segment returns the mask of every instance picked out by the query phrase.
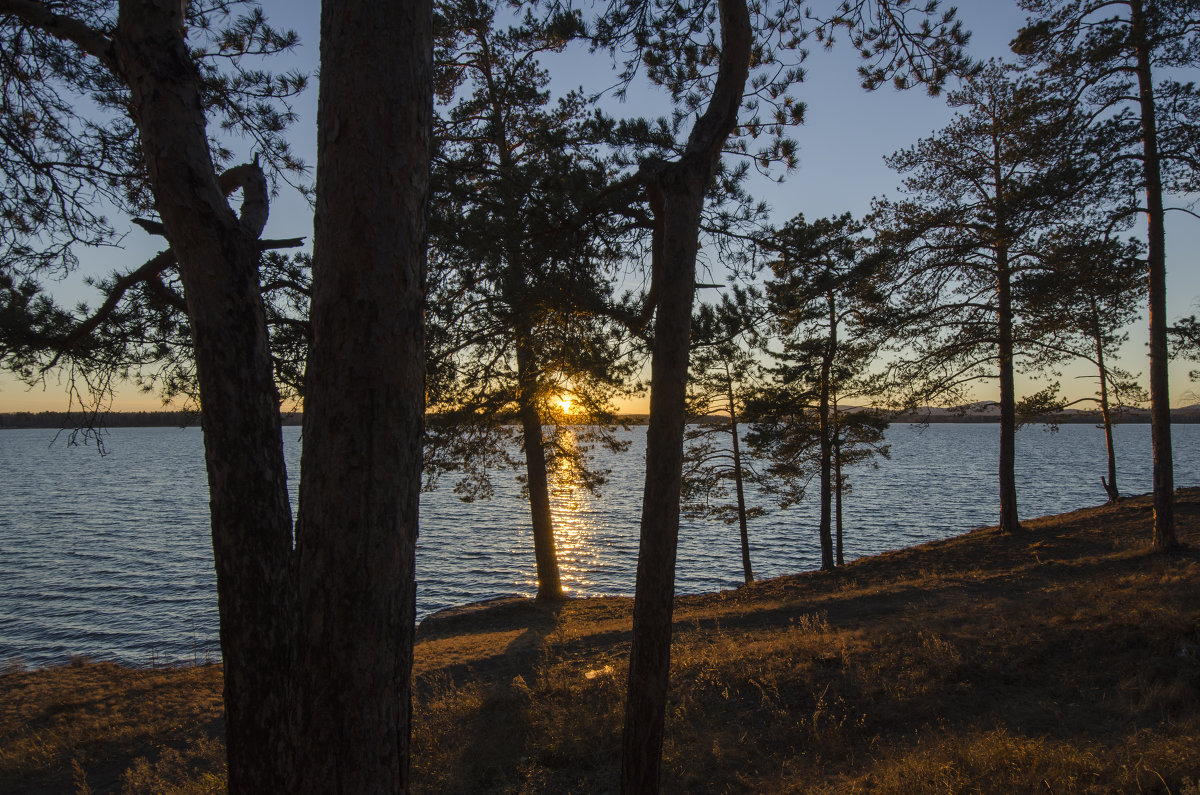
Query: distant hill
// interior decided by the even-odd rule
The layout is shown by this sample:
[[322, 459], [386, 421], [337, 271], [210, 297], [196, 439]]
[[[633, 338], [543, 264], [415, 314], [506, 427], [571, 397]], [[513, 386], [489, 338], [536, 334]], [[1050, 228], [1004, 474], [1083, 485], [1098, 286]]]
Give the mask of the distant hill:
[[[896, 418], [895, 422], [927, 423], [990, 423], [999, 421], [999, 406], [992, 402], [953, 407], [922, 407], [912, 412]], [[1101, 413], [1097, 410], [1068, 409], [1042, 418], [1040, 422], [1063, 424], [1101, 424]], [[1172, 410], [1172, 423], [1183, 424], [1200, 423], [1200, 403]], [[1117, 414], [1118, 421], [1124, 423], [1150, 423], [1149, 409], [1127, 408]]]
[[[897, 423], [993, 423], [999, 421], [999, 408], [993, 403], [977, 403], [959, 407], [923, 407], [893, 419]], [[147, 412], [112, 412], [100, 416], [96, 423], [103, 428], [138, 427], [191, 427], [200, 425], [198, 412], [170, 411]], [[87, 425], [89, 420], [79, 413], [57, 412], [16, 412], [12, 413], [0, 413], [0, 429], [17, 428], [72, 429]], [[1101, 418], [1098, 411], [1068, 409], [1044, 420], [1061, 424], [1098, 424]], [[1172, 410], [1172, 422], [1180, 424], [1200, 423], [1200, 403]], [[1149, 411], [1145, 409], [1128, 409], [1120, 417], [1120, 423], [1150, 423]], [[621, 423], [637, 426], [648, 423], [648, 414], [626, 414], [618, 418]], [[302, 415], [298, 413], [284, 414], [282, 425], [297, 426], [302, 425]], [[843, 411], [852, 412], [862, 407], [844, 406]], [[705, 422], [703, 418], [692, 422]]]

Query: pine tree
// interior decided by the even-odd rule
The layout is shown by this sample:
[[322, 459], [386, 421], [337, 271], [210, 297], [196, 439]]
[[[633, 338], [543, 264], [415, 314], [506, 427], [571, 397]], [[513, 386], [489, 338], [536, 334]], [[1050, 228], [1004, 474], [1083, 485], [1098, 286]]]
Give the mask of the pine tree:
[[[304, 81], [253, 69], [254, 56], [292, 47], [296, 38], [272, 30], [255, 4], [232, 2], [49, 2], [0, 0], [4, 196], [0, 200], [0, 282], [3, 320], [64, 321], [43, 341], [27, 336], [14, 361], [30, 363], [38, 344], [85, 372], [119, 374], [162, 361], [159, 344], [179, 346], [182, 384], [194, 379], [203, 427], [223, 656], [226, 745], [230, 792], [403, 791], [407, 788], [416, 532], [423, 394], [424, 240], [432, 108], [432, 11], [428, 3], [325, 2], [322, 17], [316, 234], [311, 286], [311, 327], [312, 342], [303, 384], [307, 401], [300, 518], [293, 527], [282, 448], [279, 401], [261, 262], [270, 193], [267, 175], [296, 166], [281, 138], [292, 117], [286, 100]], [[74, 266], [74, 245], [111, 241], [115, 230], [92, 212], [98, 197], [125, 211], [157, 210], [159, 221], [146, 222], [171, 248], [142, 266], [103, 283], [106, 300], [95, 313], [57, 313], [35, 282], [49, 268]], [[253, 136], [261, 161], [232, 165], [220, 128]], [[160, 320], [167, 330], [144, 339], [141, 331]], [[388, 52], [388, 58], [364, 64], [362, 53]], [[123, 358], [112, 368], [103, 351], [108, 347]], [[237, 211], [227, 197], [240, 188], [243, 202]]]
[[1140, 246], [1134, 241], [1122, 241], [1112, 236], [1097, 233], [1091, 225], [1059, 228], [1041, 239], [1046, 269], [1028, 274], [1015, 286], [1029, 312], [1029, 336], [1035, 357], [1050, 365], [1067, 360], [1084, 360], [1097, 368], [1097, 394], [1069, 402], [1058, 401], [1062, 407], [1092, 402], [1099, 408], [1106, 441], [1107, 476], [1100, 479], [1111, 504], [1120, 499], [1113, 429], [1124, 407], [1142, 404], [1147, 398], [1134, 376], [1116, 366], [1117, 349], [1128, 339], [1127, 327], [1139, 317], [1138, 307], [1144, 300], [1145, 284], [1141, 276], [1145, 268]]
[[[628, 695], [622, 745], [621, 792], [638, 794], [658, 792], [669, 666], [690, 339], [699, 235], [706, 198], [727, 149], [753, 156], [760, 166], [795, 162], [795, 144], [783, 133], [802, 119], [804, 109], [789, 90], [802, 78], [800, 44], [810, 36], [831, 44], [834, 31], [845, 30], [864, 57], [863, 84], [873, 87], [893, 75], [901, 84], [921, 83], [936, 91], [951, 72], [967, 67], [961, 49], [967, 38], [951, 11], [938, 17], [936, 0], [910, 10], [908, 0], [863, 0], [841, 3], [823, 20], [804, 7], [788, 3], [753, 7], [744, 0], [717, 0], [696, 5], [647, 3], [643, 0], [620, 0], [611, 4], [594, 31], [596, 41], [625, 57], [622, 79], [629, 82], [643, 70], [649, 81], [667, 89], [674, 103], [672, 130], [689, 121], [691, 129], [673, 150], [642, 158], [635, 181], [642, 188], [653, 215], [652, 274], [646, 309], [654, 315], [649, 427]], [[752, 154], [749, 144], [761, 134], [769, 143]]]
[[[745, 290], [736, 289], [718, 305], [700, 305], [693, 323], [693, 347], [688, 387], [688, 427], [685, 431], [684, 468], [682, 483], [682, 511], [689, 517], [716, 517], [728, 524], [736, 524], [739, 532], [744, 583], [751, 584], [754, 580], [750, 551], [748, 522], [765, 514], [764, 508], [748, 504], [745, 487], [761, 482], [762, 477], [743, 448], [746, 404], [756, 392], [758, 364], [755, 353], [759, 309], [755, 305], [759, 297]], [[733, 502], [729, 503], [729, 483], [733, 488]]]
[[749, 439], [755, 452], [772, 462], [768, 472], [779, 481], [775, 488], [784, 506], [800, 500], [808, 474], [815, 469], [820, 486], [819, 535], [823, 570], [831, 570], [843, 560], [840, 511], [844, 482], [842, 465], [871, 458], [873, 453], [888, 454], [881, 435], [888, 422], [880, 415], [870, 411], [838, 412], [838, 400], [863, 395], [866, 378], [877, 344], [871, 339], [868, 315], [880, 300], [876, 278], [880, 272], [869, 255], [864, 225], [849, 214], [807, 222], [801, 214], [765, 240], [763, 246], [772, 256], [773, 279], [766, 283], [770, 309], [784, 348], [773, 354], [778, 361], [775, 387], [765, 390], [755, 405], [756, 426]]
[[907, 331], [896, 338], [908, 348], [892, 368], [901, 383], [919, 389], [926, 398], [961, 399], [967, 385], [982, 379], [998, 379], [1000, 392], [999, 525], [1004, 533], [1019, 530], [1015, 473], [1015, 432], [1017, 427], [1016, 360], [1021, 344], [1023, 307], [1016, 302], [1014, 283], [1045, 266], [1039, 248], [1039, 235], [1079, 213], [1093, 197], [1087, 190], [1097, 159], [1087, 154], [1093, 140], [1087, 121], [1068, 103], [1047, 92], [1037, 82], [1021, 77], [1011, 78], [1006, 69], [994, 63], [948, 96], [949, 103], [960, 110], [950, 124], [933, 136], [888, 158], [889, 166], [910, 175], [904, 182], [905, 202], [878, 202], [873, 221], [881, 231], [879, 242], [902, 271], [894, 296], [900, 317], [892, 321]]
[[[594, 125], [593, 102], [576, 91], [551, 102], [548, 75], [537, 57], [562, 50], [581, 30], [578, 16], [566, 12], [539, 20], [529, 13], [504, 30], [496, 22], [501, 4], [463, 0], [439, 5], [439, 97], [448, 105], [439, 120], [432, 227], [433, 269], [430, 400], [427, 465], [432, 483], [444, 470], [459, 471], [458, 492], [469, 499], [490, 494], [489, 465], [525, 465], [524, 482], [530, 499], [539, 599], [564, 598], [555, 549], [548, 474], [556, 456], [572, 457], [571, 470], [594, 490], [604, 477], [586, 465], [587, 443], [601, 442], [616, 450], [625, 446], [611, 432], [614, 414], [610, 399], [624, 389], [632, 369], [628, 336], [603, 310], [612, 304], [614, 270], [637, 226], [612, 208], [627, 197], [618, 192], [605, 195], [612, 169], [601, 146], [603, 130]], [[513, 458], [506, 449], [509, 423], [519, 425], [524, 461]], [[569, 398], [572, 412], [565, 416], [560, 399]]]
[[1106, 178], [1144, 195], [1144, 204], [1124, 212], [1145, 212], [1147, 224], [1147, 253], [1150, 356], [1149, 371], [1154, 470], [1155, 517], [1152, 546], [1163, 552], [1178, 547], [1174, 518], [1174, 491], [1168, 363], [1169, 355], [1166, 311], [1165, 196], [1195, 192], [1200, 186], [1200, 169], [1195, 154], [1200, 148], [1200, 92], [1194, 84], [1162, 76], [1174, 69], [1195, 69], [1200, 63], [1200, 5], [1194, 0], [1021, 0], [1020, 5], [1032, 15], [1011, 46], [1027, 63], [1063, 85], [1066, 92], [1085, 101], [1090, 113], [1107, 122], [1108, 134], [1126, 146], [1100, 173]]

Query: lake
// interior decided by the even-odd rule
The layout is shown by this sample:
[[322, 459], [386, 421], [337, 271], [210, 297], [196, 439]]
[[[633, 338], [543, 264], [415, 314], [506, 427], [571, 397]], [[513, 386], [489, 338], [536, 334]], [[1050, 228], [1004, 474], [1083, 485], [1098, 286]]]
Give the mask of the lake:
[[[128, 428], [108, 432], [104, 457], [91, 447], [69, 447], [66, 435], [47, 430], [0, 430], [0, 662], [16, 659], [35, 666], [59, 662], [74, 654], [141, 664], [217, 659], [217, 616], [201, 435], [197, 428]], [[924, 428], [902, 425], [888, 431], [893, 456], [875, 468], [848, 469], [853, 489], [845, 505], [845, 551], [849, 559], [937, 539], [997, 521], [996, 470], [998, 426], [991, 424], [937, 424]], [[418, 615], [504, 594], [533, 594], [535, 582], [529, 514], [512, 473], [499, 472], [494, 499], [464, 505], [447, 486], [423, 496], [417, 561]], [[555, 488], [555, 519], [564, 584], [572, 595], [630, 595], [634, 584], [645, 428], [622, 432], [632, 443], [628, 453], [598, 453], [598, 463], [614, 471], [600, 498], [569, 488]], [[1091, 425], [1066, 425], [1056, 434], [1031, 426], [1018, 432], [1018, 501], [1023, 519], [1098, 504], [1106, 499], [1099, 480], [1105, 469], [1103, 433]], [[751, 552], [756, 575], [764, 578], [818, 567], [815, 499], [750, 522]], [[720, 522], [683, 521], [677, 565], [677, 592], [692, 593], [732, 588], [742, 580], [737, 530]], [[1117, 427], [1119, 485], [1127, 495], [1151, 490], [1149, 425]], [[1200, 485], [1200, 425], [1173, 426], [1177, 487]], [[294, 507], [300, 428], [283, 428]]]

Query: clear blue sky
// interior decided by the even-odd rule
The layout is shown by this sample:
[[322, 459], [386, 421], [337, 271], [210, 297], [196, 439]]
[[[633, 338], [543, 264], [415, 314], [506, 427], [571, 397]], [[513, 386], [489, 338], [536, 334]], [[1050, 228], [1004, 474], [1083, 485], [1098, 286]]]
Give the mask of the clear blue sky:
[[[883, 163], [883, 157], [942, 127], [952, 115], [942, 99], [928, 97], [922, 89], [900, 92], [888, 86], [869, 94], [859, 87], [856, 56], [845, 46], [830, 52], [814, 46], [806, 64], [807, 80], [795, 92], [807, 105], [807, 123], [793, 133], [800, 145], [800, 165], [780, 185], [762, 178], [751, 185], [754, 195], [771, 205], [775, 222], [782, 222], [802, 211], [809, 219], [848, 212], [861, 215], [868, 210], [872, 197], [894, 194], [900, 179]], [[1200, 245], [1200, 222], [1182, 213], [1168, 213], [1168, 305], [1171, 318], [1200, 310], [1200, 270], [1196, 264]], [[1001, 0], [968, 0], [959, 3], [959, 15], [973, 35], [969, 49], [974, 57], [1007, 57], [1009, 43], [1025, 17], [1012, 1]], [[302, 44], [287, 64], [316, 75], [320, 5], [315, 1], [266, 0], [263, 4], [272, 23], [298, 31]], [[612, 65], [608, 55], [587, 53], [580, 48], [555, 60], [552, 71], [556, 87], [599, 89], [612, 82]], [[84, 271], [95, 275], [140, 264], [157, 250], [157, 242], [131, 225], [125, 252], [82, 252]], [[0, 375], [0, 411], [65, 409], [66, 389], [51, 377], [47, 389], [30, 392], [6, 375]], [[304, 200], [287, 191], [274, 202], [267, 237], [311, 236], [311, 216]], [[315, 163], [316, 81], [295, 106], [301, 117], [292, 134], [293, 144], [308, 163]], [[634, 91], [623, 105], [613, 100], [608, 111], [615, 116], [663, 115], [667, 107], [665, 97], [650, 90]], [[1200, 385], [1186, 381], [1187, 364], [1172, 366], [1172, 394], [1175, 405], [1197, 402]], [[1144, 372], [1145, 332], [1141, 323], [1134, 328], [1122, 362], [1127, 369]], [[114, 409], [158, 409], [158, 397], [140, 395], [133, 386], [120, 389]], [[1074, 397], [1093, 392], [1092, 382], [1074, 379], [1071, 371], [1062, 383]], [[74, 300], [87, 299], [87, 291], [78, 282], [63, 286], [63, 294]], [[990, 398], [988, 387], [981, 387], [977, 398]], [[635, 403], [628, 410], [645, 410]]]

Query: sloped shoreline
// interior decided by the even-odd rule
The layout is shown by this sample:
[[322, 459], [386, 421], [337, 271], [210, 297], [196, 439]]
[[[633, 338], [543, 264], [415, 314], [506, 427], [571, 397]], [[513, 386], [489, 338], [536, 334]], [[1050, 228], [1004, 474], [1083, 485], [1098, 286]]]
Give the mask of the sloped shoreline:
[[[855, 561], [837, 572], [789, 575], [722, 592], [677, 599], [672, 689], [664, 764], [666, 791], [925, 792], [929, 791], [1194, 792], [1200, 766], [1200, 488], [1179, 491], [1179, 531], [1188, 548], [1167, 557], [1147, 551], [1152, 506], [1148, 497], [1026, 521], [1024, 531], [1010, 536], [984, 527], [954, 537]], [[418, 631], [415, 668], [414, 785], [419, 792], [603, 792], [615, 789], [632, 601], [627, 598], [589, 598], [548, 605], [510, 596], [426, 620]], [[120, 791], [213, 791], [221, 782], [220, 666], [142, 669], [77, 660], [68, 666], [28, 671], [12, 667], [0, 676], [0, 792]]]

